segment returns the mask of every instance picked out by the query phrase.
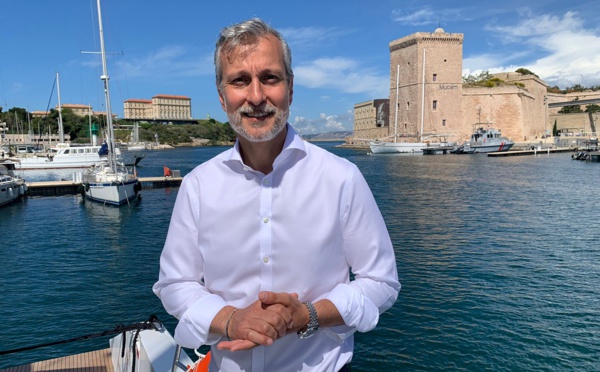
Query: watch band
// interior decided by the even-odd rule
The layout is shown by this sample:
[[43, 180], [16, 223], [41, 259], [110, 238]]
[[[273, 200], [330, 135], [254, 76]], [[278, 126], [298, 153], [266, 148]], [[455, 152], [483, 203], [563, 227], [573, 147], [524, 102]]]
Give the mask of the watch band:
[[306, 327], [305, 327], [297, 333], [300, 338], [307, 338], [313, 335], [318, 330], [319, 326], [317, 313], [315, 308], [313, 304], [309, 301], [303, 303], [307, 308], [309, 312], [309, 321]]

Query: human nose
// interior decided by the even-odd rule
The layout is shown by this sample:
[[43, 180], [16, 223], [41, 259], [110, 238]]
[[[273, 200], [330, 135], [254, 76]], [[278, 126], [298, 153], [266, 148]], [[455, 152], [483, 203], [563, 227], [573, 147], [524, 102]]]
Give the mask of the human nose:
[[253, 81], [251, 85], [250, 86], [248, 99], [250, 103], [254, 105], [258, 105], [262, 103], [265, 99], [265, 95], [264, 88], [260, 81]]

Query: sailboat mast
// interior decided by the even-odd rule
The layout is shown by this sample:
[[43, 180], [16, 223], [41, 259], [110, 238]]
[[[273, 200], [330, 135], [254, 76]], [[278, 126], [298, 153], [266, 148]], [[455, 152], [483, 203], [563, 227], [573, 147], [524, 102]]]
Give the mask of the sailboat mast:
[[422, 95], [421, 110], [420, 131], [420, 137], [419, 141], [422, 142], [423, 140], [424, 120], [424, 116], [425, 94], [425, 65], [426, 51], [427, 50], [423, 49], [423, 53], [422, 74]]
[[399, 77], [400, 67], [398, 63], [397, 67], [396, 82], [396, 96], [395, 113], [395, 117], [394, 138], [394, 142], [397, 142], [398, 119], [399, 101]]
[[57, 87], [58, 103], [58, 115], [59, 113], [58, 121], [59, 143], [63, 143], [65, 142], [64, 137], [63, 122], [62, 115], [62, 107], [61, 102], [59, 77], [59, 73], [57, 71], [56, 76]]
[[90, 141], [90, 145], [93, 146], [94, 146], [94, 141], [92, 133], [92, 122], [91, 115], [92, 117], [91, 107], [91, 103], [89, 103], [88, 110], [89, 127]]
[[97, 0], [97, 5], [99, 25], [100, 44], [103, 73], [100, 79], [104, 82], [104, 87], [106, 110], [106, 114], [108, 137], [109, 154], [108, 154], [110, 166], [114, 170], [116, 169], [115, 156], [114, 130], [112, 122], [112, 114], [109, 87], [109, 78], [107, 70], [106, 55], [104, 42], [102, 18], [100, 0]]

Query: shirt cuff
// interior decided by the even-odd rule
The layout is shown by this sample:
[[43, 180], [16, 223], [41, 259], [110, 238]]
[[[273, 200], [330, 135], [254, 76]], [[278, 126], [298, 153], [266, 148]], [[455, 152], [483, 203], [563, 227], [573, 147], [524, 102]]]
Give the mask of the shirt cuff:
[[[375, 328], [379, 319], [379, 309], [366, 297], [352, 286], [348, 284], [338, 284], [326, 297], [336, 306], [347, 327], [351, 327], [360, 332], [367, 332]], [[331, 327], [332, 331], [341, 327]]]
[[175, 331], [174, 340], [183, 347], [195, 349], [203, 345], [210, 345], [219, 341], [220, 336], [209, 334], [210, 326], [215, 316], [227, 304], [220, 296], [214, 295], [209, 295], [195, 302], [183, 315], [180, 319]]

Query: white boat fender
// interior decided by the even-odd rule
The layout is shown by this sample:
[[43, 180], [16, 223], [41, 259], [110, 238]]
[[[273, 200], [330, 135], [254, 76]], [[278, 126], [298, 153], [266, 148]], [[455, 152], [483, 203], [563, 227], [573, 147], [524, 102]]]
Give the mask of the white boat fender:
[[14, 188], [10, 187], [8, 189], [8, 193], [10, 197], [13, 197], [14, 194], [13, 189]]

